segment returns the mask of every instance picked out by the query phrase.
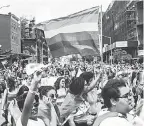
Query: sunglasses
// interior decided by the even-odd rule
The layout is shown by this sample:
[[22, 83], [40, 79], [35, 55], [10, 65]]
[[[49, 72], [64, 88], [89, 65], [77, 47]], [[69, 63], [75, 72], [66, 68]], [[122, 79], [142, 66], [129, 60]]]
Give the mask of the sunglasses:
[[130, 93], [128, 93], [124, 95], [117, 98], [128, 98], [133, 94]]
[[143, 82], [141, 85], [141, 83], [138, 85], [143, 86], [144, 86]]
[[53, 100], [56, 96], [57, 99], [58, 95], [59, 94], [51, 94], [50, 96]]

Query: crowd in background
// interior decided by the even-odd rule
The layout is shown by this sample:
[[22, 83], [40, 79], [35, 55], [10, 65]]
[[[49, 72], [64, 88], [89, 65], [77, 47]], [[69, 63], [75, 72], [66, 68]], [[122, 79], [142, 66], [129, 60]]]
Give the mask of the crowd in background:
[[82, 59], [78, 61], [73, 61], [66, 64], [59, 61], [52, 62], [44, 65], [40, 64], [28, 64], [23, 67], [19, 62], [14, 62], [12, 66], [6, 67], [0, 71], [0, 93], [2, 106], [1, 113], [5, 120], [2, 126], [6, 125], [27, 126], [39, 126], [37, 125], [46, 126], [63, 126], [61, 125], [68, 126], [144, 126], [144, 77], [143, 64], [137, 64], [139, 63], [131, 64], [126, 63], [124, 64], [119, 63], [111, 65], [99, 62], [99, 63], [84, 61]]

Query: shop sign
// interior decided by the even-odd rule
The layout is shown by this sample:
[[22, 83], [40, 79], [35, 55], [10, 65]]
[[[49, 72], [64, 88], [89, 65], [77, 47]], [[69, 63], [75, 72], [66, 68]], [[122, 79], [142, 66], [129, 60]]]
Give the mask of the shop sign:
[[138, 50], [138, 56], [144, 56], [144, 50]]
[[118, 41], [120, 42], [116, 42], [116, 47], [128, 47], [128, 45], [127, 41]]

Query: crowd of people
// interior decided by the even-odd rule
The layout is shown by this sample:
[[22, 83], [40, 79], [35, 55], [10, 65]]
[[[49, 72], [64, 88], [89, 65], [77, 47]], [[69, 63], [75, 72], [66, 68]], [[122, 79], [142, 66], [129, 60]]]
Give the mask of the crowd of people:
[[91, 62], [80, 60], [65, 64], [59, 61], [52, 62], [47, 64], [41, 64], [35, 63], [27, 64], [24, 68], [19, 64], [15, 62], [11, 67], [7, 67], [0, 71], [0, 95], [2, 100], [1, 103], [1, 113], [5, 121], [1, 126], [46, 126], [144, 126], [144, 77], [143, 64], [127, 64], [129, 63], [122, 64], [120, 63], [111, 65], [99, 62]]

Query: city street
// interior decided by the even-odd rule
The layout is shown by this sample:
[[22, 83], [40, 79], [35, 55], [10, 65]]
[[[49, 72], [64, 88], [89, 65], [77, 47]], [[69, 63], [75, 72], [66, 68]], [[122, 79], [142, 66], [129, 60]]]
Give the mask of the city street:
[[87, 126], [144, 126], [144, 52], [143, 29], [143, 0], [92, 0], [77, 1], [71, 0], [31, 0], [27, 1], [17, 0], [3, 0], [0, 5], [0, 126]]

